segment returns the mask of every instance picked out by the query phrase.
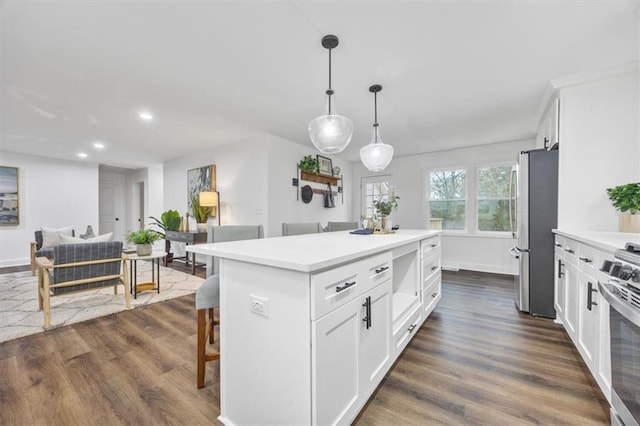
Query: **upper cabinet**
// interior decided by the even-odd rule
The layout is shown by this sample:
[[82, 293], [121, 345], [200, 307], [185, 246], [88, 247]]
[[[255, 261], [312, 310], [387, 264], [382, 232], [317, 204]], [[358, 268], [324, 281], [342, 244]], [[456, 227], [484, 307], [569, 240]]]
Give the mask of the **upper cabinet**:
[[555, 95], [549, 103], [546, 113], [543, 117], [538, 128], [538, 131], [536, 141], [536, 148], [540, 148], [549, 149], [559, 142], [559, 97]]

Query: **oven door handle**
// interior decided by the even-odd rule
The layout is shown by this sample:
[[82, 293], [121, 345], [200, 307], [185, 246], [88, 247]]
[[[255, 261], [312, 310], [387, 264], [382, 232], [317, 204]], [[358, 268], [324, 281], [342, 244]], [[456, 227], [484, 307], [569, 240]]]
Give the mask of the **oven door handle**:
[[601, 294], [610, 305], [613, 308], [638, 327], [640, 327], [640, 310], [635, 309], [628, 305], [628, 303], [622, 301], [620, 297], [617, 294], [616, 288], [618, 284], [610, 283], [602, 283], [598, 280], [598, 288]]

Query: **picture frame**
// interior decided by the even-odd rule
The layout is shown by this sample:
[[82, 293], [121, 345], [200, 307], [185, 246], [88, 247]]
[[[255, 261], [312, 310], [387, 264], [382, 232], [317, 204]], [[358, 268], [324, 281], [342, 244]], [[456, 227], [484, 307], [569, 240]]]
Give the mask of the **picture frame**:
[[214, 165], [205, 166], [188, 170], [187, 175], [187, 211], [191, 213], [192, 209], [191, 199], [193, 196], [199, 197], [200, 192], [207, 191], [216, 191], [216, 166]]
[[332, 159], [319, 155], [317, 155], [318, 167], [318, 173], [322, 175], [334, 176], [333, 175]]
[[19, 206], [19, 169], [15, 167], [0, 166], [0, 225], [7, 225], [11, 226], [15, 225], [19, 225], [19, 219], [20, 215]]

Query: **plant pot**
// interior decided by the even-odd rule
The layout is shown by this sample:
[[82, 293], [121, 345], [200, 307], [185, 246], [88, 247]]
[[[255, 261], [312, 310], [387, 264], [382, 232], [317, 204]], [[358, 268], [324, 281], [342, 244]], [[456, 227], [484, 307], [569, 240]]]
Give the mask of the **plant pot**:
[[150, 244], [138, 244], [136, 247], [136, 252], [138, 256], [147, 256], [152, 254], [152, 245]]
[[207, 223], [197, 223], [197, 230], [200, 234], [201, 233], [207, 232]]
[[640, 233], [640, 214], [619, 214], [619, 231], [621, 232], [636, 233]]

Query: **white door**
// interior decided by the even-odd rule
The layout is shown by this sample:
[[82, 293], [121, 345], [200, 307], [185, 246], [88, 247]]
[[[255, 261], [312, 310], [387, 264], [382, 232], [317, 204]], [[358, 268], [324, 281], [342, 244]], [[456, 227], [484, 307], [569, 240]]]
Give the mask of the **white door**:
[[380, 175], [382, 176], [368, 177], [361, 177], [361, 211], [360, 215], [370, 217], [375, 213], [375, 209], [372, 203], [382, 197], [387, 195], [391, 192], [390, 188], [393, 184], [393, 175]]
[[[362, 328], [360, 350], [361, 368], [360, 377], [361, 385], [360, 389], [363, 395], [369, 395], [382, 380], [390, 365], [390, 347], [392, 335], [391, 324], [392, 281], [388, 280], [364, 295], [365, 303], [368, 297], [370, 301], [369, 314], [371, 318], [369, 323], [362, 321]], [[367, 310], [365, 306], [365, 316]]]
[[122, 241], [124, 228], [124, 212], [123, 208], [124, 192], [124, 176], [110, 173], [105, 173], [100, 175], [99, 190], [99, 234], [101, 235], [106, 233], [113, 232], [113, 241]]

